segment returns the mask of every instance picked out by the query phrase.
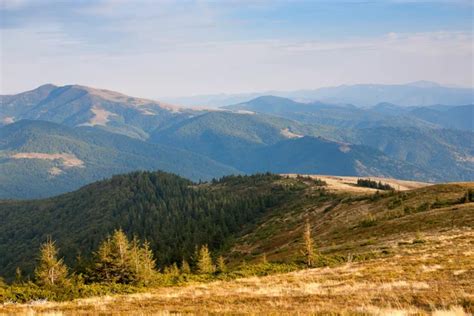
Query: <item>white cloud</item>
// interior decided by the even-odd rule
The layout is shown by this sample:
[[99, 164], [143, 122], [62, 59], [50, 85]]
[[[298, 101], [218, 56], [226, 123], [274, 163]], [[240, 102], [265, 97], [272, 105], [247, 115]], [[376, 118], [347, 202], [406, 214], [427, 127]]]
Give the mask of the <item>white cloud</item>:
[[[472, 32], [466, 32], [388, 33], [383, 36], [328, 40], [297, 40], [285, 38], [276, 39], [240, 40], [228, 32], [239, 28], [224, 26], [242, 22], [222, 17], [225, 8], [198, 1], [178, 7], [169, 1], [141, 1], [139, 9], [135, 4], [131, 15], [130, 1], [102, 1], [98, 5], [76, 8], [76, 14], [97, 17], [85, 19], [96, 23], [83, 33], [56, 20], [2, 30], [0, 82], [1, 93], [19, 92], [49, 82], [60, 84], [77, 83], [111, 89], [138, 96], [151, 97], [230, 92], [274, 90], [287, 90], [366, 82], [397, 83], [424, 79], [459, 85], [473, 85], [473, 43]], [[95, 32], [93, 38], [87, 32]]]

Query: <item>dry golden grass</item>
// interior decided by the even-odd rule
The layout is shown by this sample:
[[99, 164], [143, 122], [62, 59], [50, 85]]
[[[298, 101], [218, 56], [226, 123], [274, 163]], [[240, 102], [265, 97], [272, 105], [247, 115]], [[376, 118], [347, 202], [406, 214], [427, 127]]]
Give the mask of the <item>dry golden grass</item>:
[[474, 229], [464, 228], [439, 233], [425, 234], [423, 243], [398, 244], [393, 255], [363, 262], [348, 263], [331, 268], [308, 269], [295, 272], [264, 277], [251, 277], [228, 281], [220, 281], [176, 287], [165, 287], [153, 289], [146, 293], [83, 299], [63, 303], [45, 302], [18, 305], [10, 304], [0, 306], [0, 314], [36, 314], [57, 315], [88, 314], [106, 314], [161, 315], [195, 313], [202, 314], [245, 314], [264, 315], [298, 314], [302, 315], [332, 313], [330, 314], [411, 315], [465, 315], [474, 311], [474, 247]]
[[[376, 181], [380, 181], [385, 184], [388, 184], [394, 188], [399, 191], [403, 191], [415, 189], [427, 186], [432, 185], [431, 183], [420, 182], [414, 181], [400, 180], [391, 178], [371, 177], [360, 177], [342, 176], [320, 175], [303, 175], [314, 178], [321, 179], [327, 183], [327, 188], [331, 191], [340, 192], [363, 193], [373, 193], [378, 190], [371, 188], [354, 186], [356, 185], [358, 179], [370, 179]], [[291, 177], [296, 177], [296, 174], [285, 174]]]

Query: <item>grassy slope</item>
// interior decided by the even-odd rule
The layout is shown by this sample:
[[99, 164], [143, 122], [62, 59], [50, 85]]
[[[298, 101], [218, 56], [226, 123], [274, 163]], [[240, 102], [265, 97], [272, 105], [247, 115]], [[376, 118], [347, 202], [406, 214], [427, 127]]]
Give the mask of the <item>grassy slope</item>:
[[474, 189], [474, 183], [460, 183], [429, 186], [413, 190], [377, 196], [373, 194], [338, 192], [327, 198], [318, 197], [319, 193], [315, 188], [308, 188], [304, 197], [273, 211], [261, 221], [258, 228], [239, 237], [231, 251], [231, 258], [245, 259], [250, 262], [259, 260], [264, 252], [269, 260], [280, 261], [292, 261], [299, 257], [305, 220], [308, 219], [312, 226], [314, 239], [320, 251], [324, 254], [347, 256], [351, 254], [364, 258], [393, 252], [393, 248], [408, 235], [446, 230], [458, 227], [474, 227], [474, 203], [457, 204], [458, 200], [470, 189]]
[[[327, 211], [327, 207], [333, 202], [321, 202], [314, 187], [307, 190], [306, 197], [292, 202], [263, 219], [260, 226], [238, 239], [233, 249], [235, 255], [243, 256], [248, 260], [260, 260], [262, 253], [266, 251], [268, 260], [277, 261], [289, 259], [297, 255], [304, 218], [309, 218], [313, 226], [313, 233], [323, 255], [352, 255], [353, 261], [326, 267], [261, 277], [250, 277], [234, 280], [151, 289], [145, 293], [86, 299], [63, 303], [50, 303], [0, 306], [0, 313], [25, 312], [61, 312], [67, 314], [109, 312], [125, 314], [138, 310], [148, 313], [188, 312], [221, 313], [291, 314], [297, 310], [303, 314], [333, 312], [356, 314], [416, 313], [421, 315], [433, 312], [443, 315], [464, 315], [463, 310], [472, 313], [474, 309], [474, 288], [471, 282], [474, 275], [474, 254], [472, 250], [474, 242], [474, 203], [455, 204], [444, 206], [458, 199], [470, 188], [474, 188], [474, 183], [453, 184], [430, 186], [404, 192], [402, 196], [394, 195], [371, 200], [362, 195], [338, 193], [329, 200], [341, 198], [341, 203]], [[370, 214], [375, 218], [374, 224], [361, 225], [361, 221]], [[424, 210], [424, 202], [438, 200], [431, 210]], [[400, 206], [395, 199], [400, 197], [402, 201]]]

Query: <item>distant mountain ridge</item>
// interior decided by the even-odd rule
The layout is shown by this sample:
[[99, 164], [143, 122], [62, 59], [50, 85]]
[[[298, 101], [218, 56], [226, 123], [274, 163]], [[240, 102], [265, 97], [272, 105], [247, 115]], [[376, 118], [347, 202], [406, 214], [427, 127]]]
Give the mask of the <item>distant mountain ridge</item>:
[[47, 84], [36, 89], [15, 95], [8, 95], [0, 96], [0, 124], [7, 124], [24, 119], [48, 121], [73, 127], [82, 126], [93, 126], [102, 128], [112, 132], [120, 133], [133, 137], [143, 139], [147, 138], [149, 131], [170, 122], [188, 117], [193, 111], [178, 108], [165, 103], [140, 98], [130, 97], [117, 92], [102, 89], [98, 89], [77, 85], [70, 85], [59, 87]]
[[165, 100], [178, 104], [189, 106], [205, 105], [215, 107], [221, 107], [244, 102], [261, 96], [270, 95], [287, 98], [299, 101], [310, 102], [318, 101], [326, 103], [342, 104], [349, 103], [357, 106], [368, 107], [385, 102], [397, 104], [403, 106], [428, 106], [436, 104], [459, 105], [470, 104], [474, 103], [474, 89], [470, 88], [447, 86], [443, 86], [437, 83], [428, 81], [418, 81], [405, 84], [366, 84], [344, 85], [333, 87], [325, 87], [317, 89], [311, 89], [291, 91], [271, 91], [250, 93], [234, 94], [225, 94], [207, 95], [176, 98], [162, 98]]

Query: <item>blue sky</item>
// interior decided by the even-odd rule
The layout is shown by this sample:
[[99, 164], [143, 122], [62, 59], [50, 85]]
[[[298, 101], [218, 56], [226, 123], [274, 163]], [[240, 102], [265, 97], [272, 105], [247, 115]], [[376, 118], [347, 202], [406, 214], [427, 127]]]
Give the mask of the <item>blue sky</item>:
[[399, 83], [420, 80], [431, 80], [446, 84], [473, 86], [473, 2], [469, 0], [424, 1], [408, 0], [371, 0], [255, 1], [144, 1], [107, 0], [95, 1], [0, 0], [1, 64], [0, 93], [13, 93], [32, 88], [47, 82], [62, 84], [76, 83], [115, 90], [133, 95], [152, 98], [198, 94], [305, 89], [344, 84], [365, 83]]

